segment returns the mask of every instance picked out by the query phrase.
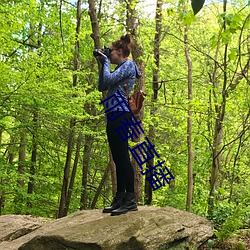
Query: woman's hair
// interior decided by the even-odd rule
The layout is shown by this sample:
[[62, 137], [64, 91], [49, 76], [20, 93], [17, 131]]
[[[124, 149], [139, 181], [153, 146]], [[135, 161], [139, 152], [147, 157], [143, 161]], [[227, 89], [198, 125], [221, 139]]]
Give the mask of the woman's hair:
[[122, 49], [123, 53], [124, 58], [125, 57], [128, 57], [130, 53], [130, 49], [131, 39], [129, 35], [127, 33], [125, 36], [121, 36], [120, 39], [121, 40], [118, 40], [112, 43], [112, 46], [116, 49]]

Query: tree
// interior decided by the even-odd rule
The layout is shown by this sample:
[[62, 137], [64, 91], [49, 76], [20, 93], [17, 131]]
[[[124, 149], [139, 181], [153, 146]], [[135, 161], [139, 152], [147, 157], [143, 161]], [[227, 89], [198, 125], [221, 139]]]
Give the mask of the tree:
[[193, 82], [192, 75], [192, 60], [189, 52], [188, 35], [188, 27], [186, 24], [185, 29], [184, 39], [185, 47], [185, 52], [188, 68], [188, 99], [189, 103], [188, 107], [187, 128], [187, 136], [188, 156], [188, 187], [187, 192], [186, 211], [191, 212], [192, 199], [193, 193], [193, 160], [192, 139], [192, 104], [191, 106], [192, 98], [192, 90], [193, 92], [192, 85], [192, 80]]
[[[150, 111], [150, 116], [154, 116], [156, 113], [155, 103], [156, 103], [158, 98], [159, 82], [160, 57], [160, 47], [162, 36], [161, 38], [162, 30], [162, 12], [163, 2], [162, 0], [158, 0], [156, 4], [156, 12], [155, 21], [156, 25], [155, 27], [154, 48], [154, 55], [155, 65], [153, 68], [153, 92], [151, 100], [152, 100], [152, 105]], [[152, 202], [152, 188], [150, 184], [146, 181], [147, 177], [148, 177], [153, 174], [153, 171], [149, 171], [145, 176], [145, 204], [150, 205]], [[150, 124], [149, 129], [149, 135], [148, 137], [151, 143], [154, 144], [155, 132], [154, 126]], [[154, 166], [154, 158], [147, 162], [147, 165]]]
[[[218, 94], [214, 91], [213, 92], [215, 100], [221, 100], [220, 102], [216, 101], [215, 104], [216, 117], [214, 125], [213, 149], [213, 153], [211, 174], [210, 181], [210, 190], [208, 204], [208, 213], [211, 217], [214, 208], [215, 196], [215, 192], [219, 187], [218, 181], [220, 172], [222, 172], [222, 168], [221, 163], [222, 163], [223, 143], [223, 131], [224, 123], [226, 115], [226, 109], [229, 96], [236, 87], [245, 76], [249, 69], [249, 57], [247, 60], [244, 67], [242, 67], [239, 73], [237, 64], [233, 75], [230, 80], [229, 70], [230, 70], [228, 61], [229, 53], [230, 40], [228, 36], [224, 36], [228, 33], [230, 37], [230, 32], [234, 32], [231, 27], [226, 25], [231, 23], [227, 19], [231, 17], [227, 13], [227, 0], [223, 0], [223, 11], [225, 14], [221, 17], [223, 18], [222, 25], [221, 33], [222, 41], [224, 45], [223, 59], [223, 63], [220, 68], [223, 73], [223, 82], [221, 92], [221, 98], [218, 98]], [[215, 90], [219, 88], [219, 86], [216, 80], [210, 73], [210, 78], [211, 82], [213, 82]], [[213, 74], [215, 77], [218, 67], [217, 62]], [[239, 51], [241, 46], [239, 43]], [[239, 59], [241, 56], [239, 53]], [[243, 34], [241, 32], [240, 36]], [[218, 49], [217, 52], [218, 55]]]
[[[66, 158], [64, 170], [64, 175], [61, 193], [61, 195], [58, 214], [58, 218], [60, 218], [67, 215], [69, 203], [70, 202], [69, 197], [71, 190], [68, 190], [69, 186], [70, 171], [72, 154], [74, 146], [75, 128], [74, 128], [76, 124], [76, 120], [75, 118], [71, 118], [70, 123], [70, 129], [68, 139], [67, 153]], [[81, 0], [78, 0], [77, 2], [76, 35], [75, 43], [74, 58], [74, 71], [77, 71], [79, 67], [79, 45], [80, 47], [79, 38], [80, 31], [81, 17]], [[77, 86], [77, 74], [73, 74], [73, 81], [72, 86], [75, 87]], [[73, 169], [73, 173], [75, 173], [77, 165], [77, 159], [78, 157], [76, 155], [76, 162]], [[71, 182], [73, 185], [73, 178]], [[79, 154], [79, 150], [78, 150], [77, 155]], [[78, 145], [78, 149], [79, 149], [80, 145]], [[70, 188], [73, 189], [72, 185]], [[78, 141], [80, 144], [79, 140]]]
[[[132, 39], [132, 53], [133, 59], [137, 64], [138, 67], [142, 74], [142, 77], [139, 79], [134, 88], [136, 90], [140, 90], [145, 91], [145, 85], [144, 70], [145, 66], [143, 61], [142, 59], [143, 53], [144, 53], [142, 48], [139, 43], [138, 35], [137, 18], [136, 10], [137, 2], [136, 0], [128, 0], [127, 3], [126, 9], [127, 13], [126, 18], [126, 25], [127, 33], [131, 35]], [[134, 169], [135, 175], [135, 191], [138, 203], [142, 200], [142, 176], [140, 172], [141, 170], [136, 161], [133, 157], [132, 160], [132, 165]], [[136, 118], [139, 121], [143, 121], [144, 113], [143, 108], [142, 108], [139, 114]], [[136, 142], [140, 142], [143, 134], [139, 134], [138, 138], [134, 138], [135, 143]]]

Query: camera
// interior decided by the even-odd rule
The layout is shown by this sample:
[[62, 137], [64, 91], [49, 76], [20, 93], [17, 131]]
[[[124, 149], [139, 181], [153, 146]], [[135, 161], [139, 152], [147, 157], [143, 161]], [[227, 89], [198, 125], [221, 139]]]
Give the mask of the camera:
[[93, 52], [93, 56], [96, 57], [101, 55], [99, 52], [103, 53], [105, 55], [109, 58], [110, 58], [111, 49], [106, 47], [105, 45], [103, 49], [95, 49]]

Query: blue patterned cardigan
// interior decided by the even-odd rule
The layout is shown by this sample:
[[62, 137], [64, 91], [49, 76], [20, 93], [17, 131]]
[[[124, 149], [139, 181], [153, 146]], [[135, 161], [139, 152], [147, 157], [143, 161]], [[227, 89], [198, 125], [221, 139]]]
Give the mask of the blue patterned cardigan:
[[[110, 72], [110, 60], [107, 58], [105, 58], [99, 75], [98, 90], [101, 91], [107, 91], [107, 98], [115, 94], [118, 99], [120, 104], [116, 107], [117, 101], [115, 98], [111, 98], [106, 102], [109, 102], [107, 106], [109, 107], [113, 106], [114, 108], [110, 109], [109, 112], [116, 111], [116, 110], [130, 112], [126, 104], [127, 100], [124, 85], [125, 80], [128, 87], [129, 93], [130, 93], [133, 87], [136, 78], [140, 78], [142, 75], [137, 66], [135, 62], [131, 60], [125, 60], [119, 65], [116, 68], [113, 72]], [[119, 91], [121, 95], [118, 94], [118, 90]]]

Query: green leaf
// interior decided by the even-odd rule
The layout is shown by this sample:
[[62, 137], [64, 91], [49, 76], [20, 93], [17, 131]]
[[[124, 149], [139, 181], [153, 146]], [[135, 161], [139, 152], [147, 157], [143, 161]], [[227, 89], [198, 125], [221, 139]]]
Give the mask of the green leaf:
[[222, 33], [221, 38], [222, 36], [222, 41], [224, 44], [228, 44], [231, 40], [232, 36], [230, 31], [228, 28], [226, 31]]
[[194, 11], [194, 15], [196, 15], [202, 8], [204, 4], [205, 0], [192, 0], [192, 3], [191, 3], [193, 11]]
[[230, 61], [234, 61], [237, 57], [238, 50], [233, 48], [232, 50], [231, 48], [229, 55], [228, 56]]
[[182, 12], [181, 18], [182, 18], [184, 26], [185, 25], [191, 26], [189, 25], [193, 24], [191, 23], [195, 21], [195, 17], [192, 11], [187, 11], [189, 12]]

